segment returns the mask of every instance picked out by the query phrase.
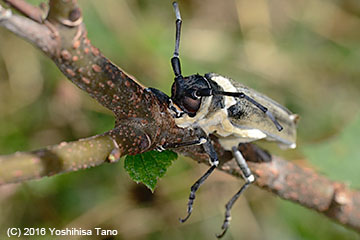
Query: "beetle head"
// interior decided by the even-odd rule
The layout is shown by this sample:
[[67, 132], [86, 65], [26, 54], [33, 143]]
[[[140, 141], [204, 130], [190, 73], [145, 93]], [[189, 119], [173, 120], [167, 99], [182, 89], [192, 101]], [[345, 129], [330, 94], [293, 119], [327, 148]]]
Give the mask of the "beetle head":
[[188, 114], [190, 117], [194, 117], [199, 109], [201, 104], [202, 97], [196, 96], [196, 91], [200, 89], [209, 88], [211, 87], [207, 79], [202, 76], [198, 74], [194, 74], [196, 75], [191, 75], [187, 77], [177, 76], [172, 86], [171, 93], [171, 98], [174, 103], [181, 108], [181, 110]]

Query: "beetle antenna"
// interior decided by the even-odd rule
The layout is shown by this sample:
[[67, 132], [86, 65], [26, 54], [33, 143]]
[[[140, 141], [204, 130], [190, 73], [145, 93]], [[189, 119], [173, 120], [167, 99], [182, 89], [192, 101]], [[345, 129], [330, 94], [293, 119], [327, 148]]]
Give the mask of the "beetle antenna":
[[265, 107], [261, 104], [256, 101], [248, 96], [244, 94], [244, 98], [255, 105], [257, 107], [267, 115], [274, 124], [279, 132], [283, 130], [283, 128], [280, 124], [275, 118], [271, 112]]
[[182, 21], [179, 8], [178, 5], [177, 1], [173, 2], [173, 5], [176, 17], [176, 32], [175, 45], [175, 49], [173, 57], [171, 58], [171, 62], [174, 74], [175, 74], [175, 77], [181, 77], [181, 66], [179, 57], [179, 53], [180, 37]]
[[179, 8], [177, 2], [173, 2], [173, 5], [176, 17], [176, 37], [175, 46], [174, 57], [178, 57], [179, 55], [179, 53], [180, 37], [182, 21]]

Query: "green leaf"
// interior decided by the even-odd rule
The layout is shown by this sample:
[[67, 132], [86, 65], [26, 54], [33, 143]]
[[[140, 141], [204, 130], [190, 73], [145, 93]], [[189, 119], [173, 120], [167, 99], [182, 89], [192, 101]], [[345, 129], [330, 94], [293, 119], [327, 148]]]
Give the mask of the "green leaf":
[[171, 165], [173, 160], [177, 159], [177, 155], [175, 152], [168, 150], [161, 152], [155, 151], [151, 151], [131, 156], [131, 155], [126, 156], [124, 164], [125, 169], [133, 180], [138, 183], [140, 182], [144, 184], [153, 192], [157, 184], [157, 180], [163, 176], [166, 172], [167, 168]]
[[359, 149], [360, 123], [360, 113], [349, 125], [345, 127], [339, 135], [333, 139], [323, 143], [310, 145], [304, 148], [304, 151], [310, 162], [317, 167], [317, 169], [334, 179], [343, 181], [350, 182], [353, 187], [360, 187], [360, 176], [359, 172], [360, 168], [360, 153]]

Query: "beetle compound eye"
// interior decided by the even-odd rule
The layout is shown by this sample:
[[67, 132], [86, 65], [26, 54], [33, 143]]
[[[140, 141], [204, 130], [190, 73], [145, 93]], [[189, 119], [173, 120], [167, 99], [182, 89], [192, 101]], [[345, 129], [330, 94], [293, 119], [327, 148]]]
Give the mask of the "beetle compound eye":
[[201, 100], [200, 99], [196, 99], [196, 100], [190, 97], [184, 97], [183, 102], [182, 100], [183, 106], [188, 112], [192, 113], [196, 113], [198, 110], [200, 106], [201, 102]]

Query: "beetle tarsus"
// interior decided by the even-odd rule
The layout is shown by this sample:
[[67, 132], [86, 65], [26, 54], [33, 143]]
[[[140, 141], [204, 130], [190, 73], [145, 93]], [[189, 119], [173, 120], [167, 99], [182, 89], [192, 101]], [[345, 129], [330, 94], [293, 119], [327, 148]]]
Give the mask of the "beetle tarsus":
[[189, 196], [187, 213], [189, 214], [184, 218], [183, 219], [179, 219], [181, 223], [185, 222], [190, 216], [192, 212], [195, 195], [196, 192], [199, 188], [213, 171], [215, 170], [216, 166], [217, 165], [212, 165], [205, 174], [201, 177], [192, 185], [190, 194]]
[[240, 196], [251, 183], [250, 181], [246, 181], [246, 182], [241, 188], [230, 200], [226, 205], [225, 208], [226, 208], [225, 215], [225, 219], [222, 226], [223, 232], [220, 234], [216, 235], [218, 239], [219, 238], [222, 238], [226, 232], [229, 227], [231, 218], [231, 209], [233, 205]]
[[179, 218], [179, 221], [182, 223], [184, 223], [190, 216], [192, 212], [193, 208], [193, 203], [195, 198], [195, 194], [196, 190], [200, 187], [200, 184], [197, 184], [197, 187], [196, 184], [194, 184], [191, 188], [191, 192], [189, 198], [188, 204], [187, 215], [186, 217], [182, 219], [183, 218]]
[[220, 234], [216, 234], [216, 237], [219, 239], [223, 237], [227, 231], [228, 229], [228, 227], [224, 227], [224, 224], [222, 228], [223, 230], [224, 231]]
[[191, 213], [192, 212], [189, 212], [186, 217], [182, 219], [183, 218], [179, 218], [180, 223], [184, 223], [186, 221], [188, 221], [186, 220], [190, 217]]
[[221, 234], [217, 234], [216, 237], [218, 238], [222, 238], [225, 234], [228, 228], [229, 228], [231, 217], [231, 209], [233, 205], [240, 196], [251, 183], [255, 181], [255, 178], [248, 166], [244, 158], [241, 153], [238, 149], [237, 147], [233, 147], [232, 149], [234, 157], [237, 163], [241, 170], [246, 181], [242, 187], [240, 189], [229, 201], [225, 206], [226, 209], [225, 214], [225, 218], [222, 227], [223, 231]]

